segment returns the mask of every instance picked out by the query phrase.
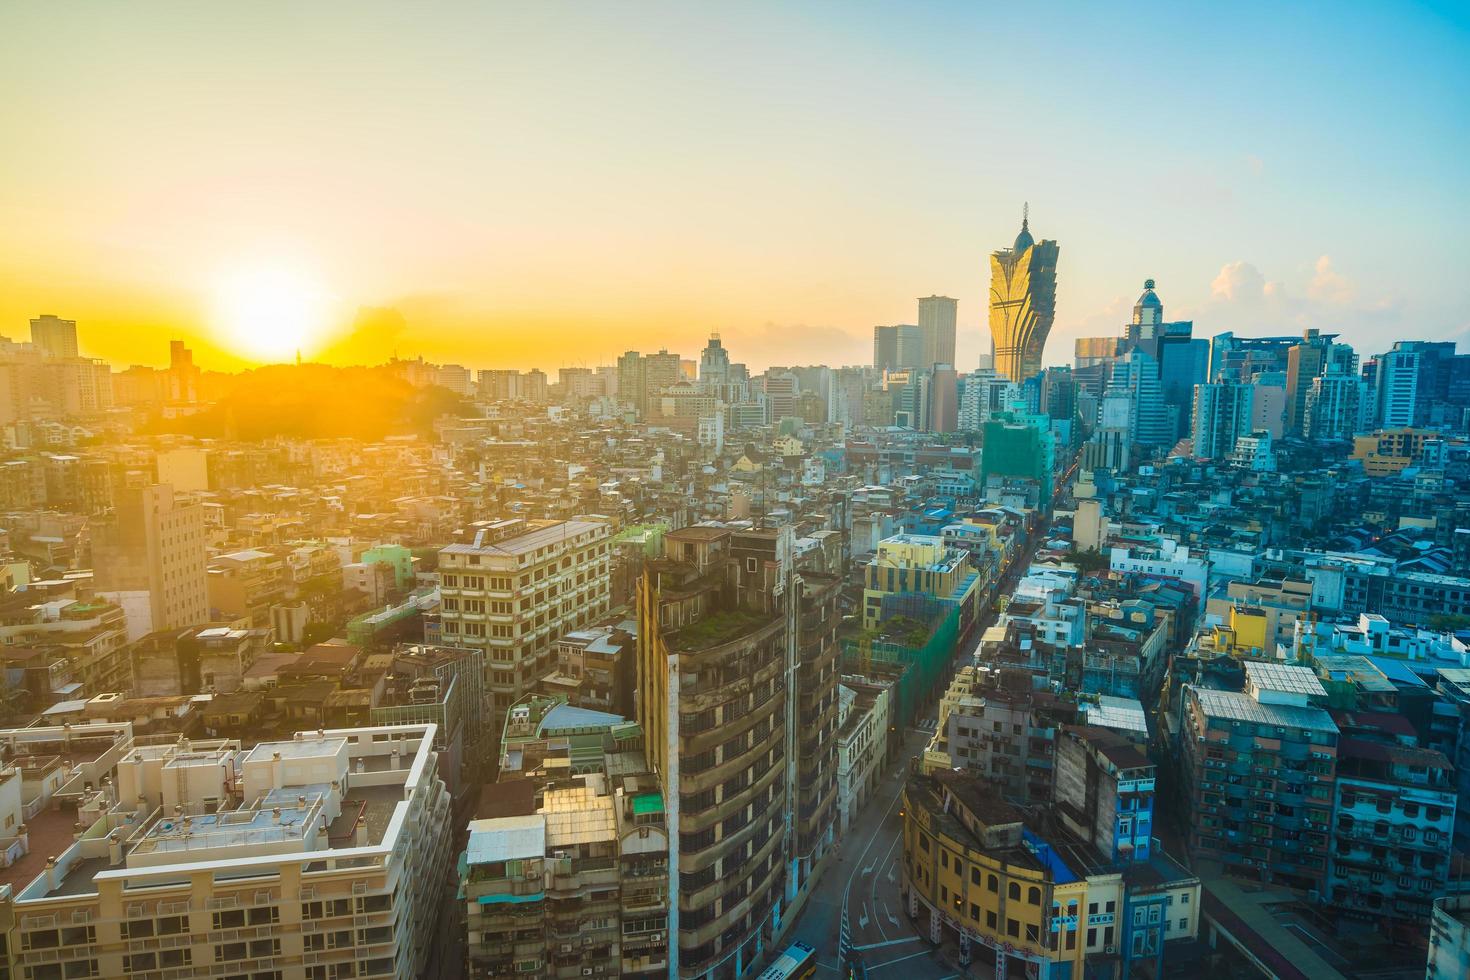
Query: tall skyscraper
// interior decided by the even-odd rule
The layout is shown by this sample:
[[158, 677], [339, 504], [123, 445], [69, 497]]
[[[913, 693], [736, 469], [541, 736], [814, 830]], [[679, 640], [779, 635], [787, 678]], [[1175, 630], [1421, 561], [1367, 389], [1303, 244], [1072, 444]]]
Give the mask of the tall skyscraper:
[[1254, 386], [1232, 381], [1225, 381], [1217, 383], [1196, 385], [1194, 389], [1192, 424], [1193, 455], [1200, 459], [1223, 459], [1231, 454], [1239, 437], [1252, 433]]
[[957, 300], [943, 296], [932, 295], [918, 299], [918, 326], [923, 338], [923, 362], [918, 366], [928, 369], [939, 363], [953, 365], [955, 357], [957, 310]]
[[905, 371], [925, 368], [926, 345], [922, 329], [918, 325], [901, 324], [889, 326], [875, 326], [874, 331], [874, 367], [881, 371]]
[[1290, 348], [1287, 355], [1287, 384], [1286, 433], [1299, 435], [1303, 432], [1307, 394], [1311, 387], [1312, 380], [1323, 373], [1326, 365], [1328, 350], [1336, 334], [1322, 334], [1316, 328], [1309, 328], [1304, 333], [1302, 340]]
[[994, 354], [994, 368], [998, 373], [1018, 383], [1041, 371], [1043, 350], [1054, 319], [1056, 272], [1059, 249], [1054, 240], [1034, 241], [1029, 230], [1027, 217], [1023, 217], [1023, 225], [1012, 247], [992, 252], [989, 322]]
[[1128, 427], [1132, 443], [1141, 447], [1168, 447], [1174, 440], [1168, 409], [1164, 401], [1157, 361], [1145, 351], [1136, 349], [1113, 362], [1109, 382], [1103, 398], [1123, 398], [1127, 400]]
[[31, 339], [33, 344], [48, 356], [59, 358], [75, 358], [79, 356], [76, 326], [76, 322], [72, 320], [64, 320], [50, 314], [45, 314], [30, 320]]
[[723, 348], [719, 334], [712, 334], [706, 346], [701, 353], [698, 378], [699, 385], [702, 389], [709, 390], [725, 385], [729, 381], [730, 365], [729, 353]]

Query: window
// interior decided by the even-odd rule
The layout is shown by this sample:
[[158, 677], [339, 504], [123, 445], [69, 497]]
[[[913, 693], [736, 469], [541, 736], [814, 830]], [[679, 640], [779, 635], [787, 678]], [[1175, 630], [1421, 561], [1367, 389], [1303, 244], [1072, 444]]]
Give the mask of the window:
[[1019, 901], [1021, 898], [1021, 888], [1019, 884], [1015, 882], [1009, 882], [1007, 892], [1009, 899]]
[[1035, 905], [1039, 905], [1041, 900], [1041, 892], [1039, 888], [1033, 886], [1028, 889], [1027, 898], [1028, 903]]
[[1089, 948], [1096, 945], [1096, 928], [1089, 928], [1087, 931], [1087, 945]]
[[974, 903], [970, 903], [969, 907], [970, 917], [973, 921], [979, 922], [979, 906]]
[[998, 893], [998, 880], [997, 875], [991, 874], [987, 876], [987, 887], [990, 892], [994, 893]]
[[1190, 900], [1190, 894], [1187, 892], [1181, 894], [1180, 899], [1180, 904], [1185, 905], [1189, 904]]
[[993, 911], [986, 911], [986, 927], [994, 931], [997, 925], [997, 913]]
[[1007, 935], [1018, 939], [1020, 935], [1020, 924], [1018, 920], [1011, 918], [1007, 918]]
[[977, 886], [981, 884], [981, 876], [977, 867], [971, 867], [970, 871], [971, 883]]
[[1182, 918], [1178, 920], [1178, 929], [1182, 931], [1187, 930], [1188, 926], [1188, 918]]

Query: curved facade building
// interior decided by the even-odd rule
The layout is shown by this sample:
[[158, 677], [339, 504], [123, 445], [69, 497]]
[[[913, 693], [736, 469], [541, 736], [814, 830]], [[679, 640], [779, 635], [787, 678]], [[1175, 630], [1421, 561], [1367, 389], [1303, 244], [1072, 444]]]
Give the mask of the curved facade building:
[[993, 345], [995, 372], [1018, 383], [1041, 371], [1043, 349], [1054, 319], [1056, 274], [1059, 247], [1054, 240], [1034, 241], [1029, 231], [1028, 220], [1023, 217], [1023, 225], [1012, 247], [991, 253], [991, 282], [989, 306], [989, 322]]

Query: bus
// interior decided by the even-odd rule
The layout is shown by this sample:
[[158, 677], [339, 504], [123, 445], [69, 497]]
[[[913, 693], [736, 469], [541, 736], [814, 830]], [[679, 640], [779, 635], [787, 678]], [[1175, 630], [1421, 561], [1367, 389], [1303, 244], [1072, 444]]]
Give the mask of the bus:
[[816, 951], [813, 947], [797, 940], [786, 948], [776, 960], [764, 971], [759, 976], [759, 980], [799, 980], [813, 976], [817, 963]]

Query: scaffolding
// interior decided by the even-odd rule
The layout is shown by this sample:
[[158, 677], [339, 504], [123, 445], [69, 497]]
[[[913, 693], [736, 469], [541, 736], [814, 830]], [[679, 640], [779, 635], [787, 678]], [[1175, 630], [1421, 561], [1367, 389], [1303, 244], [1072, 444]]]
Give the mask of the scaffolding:
[[875, 666], [885, 673], [902, 672], [893, 685], [890, 706], [893, 723], [903, 730], [914, 723], [917, 708], [927, 702], [954, 655], [960, 632], [960, 608], [951, 606], [937, 621], [927, 641], [918, 647], [866, 635], [846, 637], [841, 640], [842, 669], [845, 673], [872, 674]]

